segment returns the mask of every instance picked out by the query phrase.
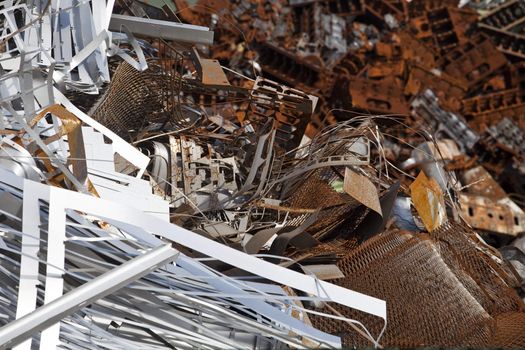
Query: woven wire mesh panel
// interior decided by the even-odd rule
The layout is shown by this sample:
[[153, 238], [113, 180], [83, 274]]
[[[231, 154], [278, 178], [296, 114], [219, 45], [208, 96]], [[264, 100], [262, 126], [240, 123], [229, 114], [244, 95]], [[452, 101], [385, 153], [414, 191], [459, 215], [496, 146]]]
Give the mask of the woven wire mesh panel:
[[153, 62], [149, 64], [147, 70], [140, 72], [124, 61], [117, 68], [112, 78], [110, 86], [103, 99], [93, 114], [93, 118], [125, 139], [132, 140], [132, 135], [140, 131], [149, 123], [166, 124], [174, 114], [174, 76], [167, 71], [161, 66]]
[[309, 256], [313, 256], [325, 254], [333, 254], [342, 257], [347, 255], [348, 251], [352, 250], [358, 247], [359, 243], [357, 239], [353, 238], [351, 239], [342, 241], [338, 240], [332, 240], [318, 245], [308, 250]]
[[359, 242], [356, 236], [351, 238], [343, 241], [335, 239], [316, 245], [316, 246], [303, 251], [294, 252], [289, 255], [289, 257], [298, 262], [300, 262], [306, 259], [312, 259], [327, 257], [340, 258], [347, 255], [348, 251], [353, 250], [359, 246]]
[[[335, 282], [342, 286], [386, 300], [387, 304], [388, 325], [381, 341], [382, 346], [416, 347], [423, 346], [495, 346], [496, 321], [462, 282], [454, 272], [449, 266], [453, 261], [447, 261], [440, 254], [441, 248], [428, 235], [399, 232], [391, 232], [372, 238], [341, 260], [338, 265], [346, 277]], [[341, 336], [345, 346], [371, 346], [369, 342], [354, 331], [345, 322], [311, 317], [313, 325], [321, 329]], [[373, 334], [378, 335], [383, 325], [382, 320], [355, 310], [343, 307], [335, 307], [339, 312], [347, 317], [360, 320]], [[506, 287], [501, 290], [511, 294], [511, 287]], [[512, 328], [505, 331], [510, 334], [518, 329]]]

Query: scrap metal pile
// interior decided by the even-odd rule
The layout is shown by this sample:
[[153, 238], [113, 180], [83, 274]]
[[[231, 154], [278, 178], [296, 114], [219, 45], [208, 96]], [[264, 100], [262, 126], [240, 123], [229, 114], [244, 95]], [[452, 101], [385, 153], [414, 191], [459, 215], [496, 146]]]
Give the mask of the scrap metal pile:
[[432, 1], [424, 0], [197, 0], [87, 0], [2, 0], [0, 8], [0, 349], [238, 349], [452, 346], [514, 348], [525, 344], [525, 0]]

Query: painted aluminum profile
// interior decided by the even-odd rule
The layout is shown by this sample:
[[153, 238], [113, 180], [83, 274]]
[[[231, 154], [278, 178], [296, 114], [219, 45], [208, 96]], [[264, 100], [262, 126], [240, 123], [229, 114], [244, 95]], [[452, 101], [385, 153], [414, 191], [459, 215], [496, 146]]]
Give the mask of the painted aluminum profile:
[[112, 14], [109, 29], [113, 31], [121, 31], [122, 26], [126, 26], [135, 35], [140, 35], [188, 43], [210, 45], [213, 43], [214, 32], [210, 30], [206, 27], [152, 19], [131, 16]]

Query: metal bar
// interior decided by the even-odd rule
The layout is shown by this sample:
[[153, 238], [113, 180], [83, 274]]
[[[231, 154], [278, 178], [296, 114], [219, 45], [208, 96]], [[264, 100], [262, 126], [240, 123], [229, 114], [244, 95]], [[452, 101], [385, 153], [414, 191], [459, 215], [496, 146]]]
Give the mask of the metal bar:
[[141, 35], [169, 40], [198, 44], [211, 45], [213, 41], [214, 32], [210, 30], [206, 27], [179, 23], [131, 16], [112, 14], [109, 26], [109, 30], [120, 32], [122, 26], [126, 26], [135, 35]]
[[9, 348], [23, 341], [37, 332], [41, 331], [91, 303], [112, 293], [163, 265], [176, 259], [179, 253], [170, 244], [166, 244], [124, 263], [116, 268], [100, 276], [57, 299], [48, 304], [44, 305], [33, 312], [0, 328], [0, 349]]

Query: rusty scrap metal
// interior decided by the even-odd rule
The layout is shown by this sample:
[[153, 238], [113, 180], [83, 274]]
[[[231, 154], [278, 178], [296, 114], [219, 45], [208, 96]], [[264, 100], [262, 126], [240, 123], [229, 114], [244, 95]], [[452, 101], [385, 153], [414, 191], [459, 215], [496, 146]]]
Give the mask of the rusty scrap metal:
[[491, 75], [507, 63], [505, 56], [497, 50], [488, 37], [481, 34], [470, 37], [469, 42], [450, 52], [439, 60], [438, 64], [442, 67], [443, 71], [452, 76], [458, 77], [471, 89]]
[[407, 114], [409, 110], [406, 105], [405, 98], [401, 90], [389, 81], [381, 81], [357, 77], [351, 79], [349, 83], [349, 96], [351, 99], [351, 103], [354, 108], [377, 113], [390, 114]]
[[525, 15], [525, 4], [520, 0], [511, 0], [507, 1], [496, 7], [480, 17], [479, 22], [493, 27], [508, 30], [515, 26], [517, 21], [521, 20]]
[[[141, 24], [142, 38], [134, 38], [131, 28], [111, 33], [96, 20], [85, 21], [76, 11], [53, 3], [50, 12], [32, 25], [52, 28], [50, 18], [71, 11], [75, 45], [84, 31], [89, 34], [83, 44], [68, 51], [64, 33], [48, 39], [46, 30], [18, 29], [12, 6], [0, 18], [8, 28], [0, 55], [0, 252], [7, 281], [22, 269], [12, 255], [23, 247], [36, 254], [16, 218], [24, 207], [23, 224], [35, 235], [42, 230], [27, 220], [25, 203], [37, 181], [69, 189], [67, 199], [77, 191], [101, 197], [114, 212], [91, 218], [82, 205], [69, 207], [65, 257], [67, 272], [93, 277], [81, 255], [89, 253], [89, 264], [105, 266], [125, 255], [133, 256], [164, 241], [175, 242], [182, 258], [153, 277], [158, 290], [150, 291], [148, 283], [124, 290], [143, 302], [137, 306], [112, 296], [110, 304], [98, 304], [61, 324], [54, 337], [65, 344], [79, 331], [90, 342], [105, 331], [90, 319], [104, 306], [104, 327], [117, 330], [116, 341], [159, 347], [181, 346], [186, 348], [219, 347], [419, 347], [424, 346], [523, 347], [524, 302], [518, 293], [525, 284], [506, 262], [521, 260], [514, 249], [502, 249], [525, 232], [525, 152], [524, 1], [461, 1], [461, 8], [454, 0], [322, 0], [256, 1], [250, 0], [144, 1], [117, 0], [112, 16]], [[199, 25], [214, 43], [185, 37], [169, 42], [151, 36], [159, 22], [172, 27]], [[16, 317], [10, 305], [16, 305], [16, 284], [0, 290], [0, 326]], [[157, 310], [169, 320], [169, 336], [157, 326], [132, 334], [126, 330]], [[38, 199], [44, 219], [53, 214], [59, 192], [45, 188], [52, 197]], [[86, 14], [94, 9], [109, 16], [112, 12], [94, 1], [79, 5]], [[159, 296], [174, 303], [171, 310], [145, 299]], [[29, 55], [25, 41], [38, 45], [38, 52]], [[386, 299], [385, 303], [340, 287]], [[151, 226], [150, 216], [162, 218], [163, 224]], [[123, 204], [134, 207], [125, 221]], [[336, 297], [319, 293], [319, 283]], [[29, 5], [23, 3], [22, 15], [30, 17]], [[47, 242], [62, 248], [63, 238]], [[173, 327], [181, 322], [184, 338]], [[59, 255], [43, 254], [50, 262]], [[61, 288], [45, 288], [52, 295]]]
[[516, 236], [519, 232], [523, 232], [524, 228], [522, 223], [525, 218], [522, 212], [515, 213], [509, 205], [491, 200], [487, 197], [478, 196], [467, 194], [460, 194], [459, 201], [462, 211], [463, 218], [474, 228], [507, 235]]
[[456, 48], [465, 44], [468, 40], [466, 34], [471, 24], [475, 22], [476, 16], [475, 12], [471, 10], [459, 9], [451, 7], [440, 7], [428, 10], [422, 16], [411, 18], [410, 23], [411, 27], [416, 31], [416, 37], [421, 40], [425, 41], [434, 46], [441, 54], [445, 54]]
[[465, 95], [467, 88], [464, 83], [464, 82], [455, 77], [434, 70], [430, 70], [420, 66], [415, 66], [410, 69], [408, 80], [405, 86], [404, 91], [406, 95], [416, 96], [426, 90], [424, 89], [429, 89], [439, 94], [440, 104], [452, 111], [458, 111], [461, 107], [461, 100]]
[[461, 116], [442, 109], [438, 103], [438, 99], [431, 90], [426, 90], [424, 94], [413, 100], [412, 105], [416, 113], [427, 120], [429, 122], [434, 124], [434, 128], [438, 133], [441, 132], [449, 137], [454, 139], [458, 144], [461, 147], [465, 150], [471, 149], [479, 139], [479, 136], [472, 130]]
[[478, 26], [486, 32], [491, 38], [499, 51], [500, 51], [511, 56], [515, 56], [522, 59], [525, 58], [525, 35], [520, 34], [487, 25], [483, 23], [479, 23]]

